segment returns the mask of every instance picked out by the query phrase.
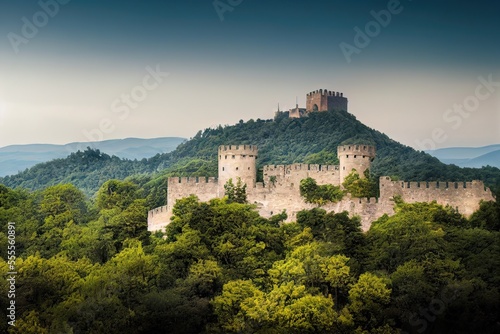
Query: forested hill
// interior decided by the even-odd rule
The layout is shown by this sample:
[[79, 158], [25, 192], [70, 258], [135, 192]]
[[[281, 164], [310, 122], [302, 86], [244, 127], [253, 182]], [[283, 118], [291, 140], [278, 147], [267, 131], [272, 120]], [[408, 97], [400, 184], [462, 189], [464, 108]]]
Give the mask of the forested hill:
[[134, 175], [143, 174], [139, 179], [143, 184], [150, 184], [145, 190], [155, 188], [160, 202], [164, 192], [166, 175], [196, 176], [217, 176], [217, 149], [219, 145], [240, 144], [251, 144], [258, 145], [259, 151], [258, 163], [260, 167], [266, 164], [287, 164], [296, 162], [330, 164], [337, 164], [336, 147], [342, 144], [350, 144], [363, 143], [375, 145], [377, 149], [377, 155], [372, 167], [372, 175], [377, 176], [386, 175], [395, 176], [408, 181], [468, 181], [474, 179], [480, 179], [494, 189], [500, 188], [500, 169], [492, 167], [485, 167], [480, 169], [466, 168], [443, 164], [438, 159], [391, 140], [388, 136], [366, 126], [360, 122], [352, 115], [346, 112], [322, 112], [310, 114], [308, 118], [294, 119], [288, 118], [286, 113], [279, 114], [272, 120], [258, 120], [241, 121], [235, 125], [200, 131], [190, 140], [180, 145], [172, 152], [137, 161], [126, 160], [104, 154], [94, 150], [74, 153], [68, 157], [37, 165], [19, 174], [0, 179], [0, 183], [10, 187], [24, 187], [30, 189], [39, 189], [58, 183], [72, 183], [84, 190], [88, 194], [93, 194], [104, 181], [114, 178], [121, 179]]
[[212, 161], [213, 165], [209, 169], [216, 175], [216, 159], [218, 146], [230, 144], [254, 144], [259, 146], [259, 167], [268, 164], [288, 164], [296, 162], [327, 164], [332, 163], [337, 164], [337, 146], [344, 144], [359, 144], [364, 143], [376, 146], [377, 152], [372, 167], [372, 173], [376, 176], [386, 175], [395, 176], [408, 181], [444, 181], [481, 179], [491, 187], [500, 186], [500, 168], [486, 167], [480, 169], [470, 168], [460, 168], [456, 166], [443, 164], [436, 158], [390, 139], [387, 135], [368, 127], [357, 120], [354, 115], [344, 112], [321, 112], [310, 114], [308, 118], [294, 119], [287, 118], [287, 113], [280, 114], [273, 120], [251, 120], [247, 122], [241, 121], [235, 125], [201, 131], [192, 139], [178, 146], [171, 154], [175, 161], [197, 158]]
[[67, 158], [55, 159], [48, 162], [40, 163], [15, 175], [0, 178], [0, 183], [12, 188], [19, 187], [35, 190], [46, 188], [48, 186], [64, 183], [70, 183], [75, 185], [82, 190], [88, 195], [93, 195], [104, 182], [110, 179], [123, 179], [130, 175], [147, 172], [151, 172], [148, 166], [146, 159], [140, 161], [123, 159], [100, 152], [98, 149], [94, 150], [89, 148], [83, 152], [79, 151], [71, 154]]

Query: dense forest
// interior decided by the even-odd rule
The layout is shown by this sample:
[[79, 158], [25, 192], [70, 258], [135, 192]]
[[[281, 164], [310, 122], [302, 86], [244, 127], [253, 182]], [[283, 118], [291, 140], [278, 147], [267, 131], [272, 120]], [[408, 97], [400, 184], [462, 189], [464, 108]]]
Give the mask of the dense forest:
[[165, 203], [167, 176], [217, 176], [217, 146], [231, 144], [254, 144], [259, 146], [258, 166], [296, 162], [337, 164], [336, 147], [342, 144], [366, 143], [377, 146], [377, 156], [366, 179], [349, 176], [345, 189], [353, 194], [377, 193], [375, 181], [380, 174], [407, 180], [483, 180], [499, 196], [500, 170], [492, 167], [475, 169], [444, 165], [435, 158], [402, 145], [357, 121], [353, 115], [343, 112], [323, 112], [301, 119], [290, 119], [284, 114], [277, 114], [274, 120], [252, 120], [234, 125], [201, 131], [172, 152], [141, 160], [125, 160], [90, 149], [73, 153], [66, 158], [40, 164], [19, 174], [0, 179], [0, 266], [4, 273], [15, 270], [15, 292], [7, 278], [0, 282], [0, 305], [5, 311], [15, 299], [15, 327], [1, 321], [0, 331], [10, 333], [390, 333], [500, 333], [500, 203], [482, 202], [478, 211], [466, 219], [451, 209], [432, 203], [407, 204], [395, 198], [396, 214], [375, 220], [367, 233], [361, 233], [359, 217], [349, 217], [346, 212], [328, 213], [319, 207], [324, 199], [335, 200], [344, 194], [336, 187], [315, 185], [314, 180], [303, 180], [302, 191], [317, 208], [300, 212], [296, 222], [284, 224], [286, 211], [269, 218], [262, 218], [254, 206], [246, 203], [245, 188], [238, 182], [226, 184], [226, 197], [201, 203], [194, 195], [176, 202], [174, 216], [165, 234], [147, 232], [147, 210]]
[[[201, 203], [194, 195], [178, 201], [166, 236], [147, 232], [146, 218], [148, 193], [133, 181], [109, 180], [102, 185], [92, 201], [88, 201], [82, 191], [70, 184], [55, 185], [33, 192], [0, 186], [0, 266], [5, 274], [15, 268], [15, 328], [1, 321], [0, 332], [13, 333], [340, 333], [500, 333], [500, 204], [486, 201], [469, 220], [434, 203], [407, 204], [396, 200], [396, 215], [380, 217], [366, 234], [361, 232], [359, 219], [343, 213], [327, 213], [320, 208], [299, 212], [297, 222], [284, 224], [285, 212], [268, 219], [261, 217], [253, 206], [245, 203], [238, 184], [228, 188], [238, 195]], [[8, 296], [10, 283], [4, 278], [0, 283], [0, 307], [5, 310], [11, 305]], [[15, 259], [5, 253], [9, 245], [8, 226], [15, 226]]]
[[38, 190], [53, 185], [64, 183], [74, 184], [88, 196], [94, 196], [98, 188], [108, 179], [125, 179], [129, 177], [141, 185], [150, 196], [149, 202], [150, 208], [165, 205], [166, 178], [173, 175], [184, 176], [217, 176], [217, 149], [219, 145], [240, 144], [251, 144], [258, 145], [259, 151], [258, 163], [260, 167], [267, 164], [311, 163], [328, 164], [338, 164], [336, 147], [342, 144], [366, 143], [376, 146], [377, 152], [371, 171], [374, 178], [384, 175], [392, 176], [408, 181], [469, 181], [475, 179], [482, 180], [494, 191], [500, 188], [500, 169], [493, 167], [484, 167], [480, 169], [458, 167], [441, 163], [438, 159], [392, 140], [387, 136], [362, 124], [353, 115], [346, 112], [322, 112], [310, 114], [307, 118], [294, 119], [288, 118], [287, 113], [277, 114], [274, 120], [258, 120], [241, 121], [235, 125], [200, 131], [188, 141], [178, 146], [176, 150], [165, 154], [159, 154], [149, 159], [135, 160], [125, 160], [90, 149], [72, 154], [68, 157], [37, 165], [16, 175], [0, 178], [0, 183], [12, 188], [21, 187], [32, 190]]

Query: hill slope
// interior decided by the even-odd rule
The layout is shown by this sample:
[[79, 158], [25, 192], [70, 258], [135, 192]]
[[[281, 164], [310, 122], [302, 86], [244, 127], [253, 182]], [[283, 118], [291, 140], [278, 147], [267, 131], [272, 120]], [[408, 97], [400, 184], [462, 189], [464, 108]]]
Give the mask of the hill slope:
[[118, 157], [132, 160], [137, 159], [149, 158], [159, 153], [166, 153], [172, 151], [181, 143], [185, 140], [184, 138], [172, 137], [164, 137], [160, 138], [147, 139], [131, 138], [86, 143], [80, 142], [76, 142], [63, 145], [41, 144], [19, 145], [13, 145], [0, 148], [0, 176], [12, 175], [40, 163], [68, 156], [71, 152], [75, 152], [80, 148], [91, 147], [109, 155], [114, 155]]
[[171, 155], [177, 159], [196, 156], [202, 159], [212, 157], [214, 174], [216, 174], [216, 157], [218, 145], [231, 144], [256, 144], [259, 148], [259, 165], [272, 164], [287, 164], [295, 162], [318, 163], [337, 163], [336, 154], [336, 147], [342, 144], [365, 143], [375, 145], [377, 149], [377, 156], [372, 166], [372, 173], [377, 176], [386, 175], [393, 175], [408, 181], [429, 181], [434, 180], [443, 181], [480, 179], [492, 186], [500, 183], [500, 169], [489, 167], [480, 169], [464, 168], [444, 164], [436, 158], [390, 139], [387, 135], [368, 127], [357, 120], [353, 115], [346, 112], [322, 112], [310, 114], [307, 118], [291, 119], [285, 114], [278, 115], [274, 120], [261, 120], [244, 122], [231, 126], [201, 131], [191, 140], [180, 145]]
[[137, 161], [123, 160], [93, 151], [81, 152], [66, 158], [39, 165], [17, 175], [0, 179], [1, 183], [11, 187], [21, 186], [33, 189], [39, 189], [51, 184], [62, 182], [71, 182], [84, 189], [89, 194], [98, 189], [99, 185], [110, 178], [122, 178], [141, 173], [148, 175], [138, 179], [149, 190], [154, 189], [156, 194], [154, 202], [162, 204], [164, 197], [166, 175], [195, 176], [217, 176], [217, 149], [219, 145], [236, 144], [254, 144], [259, 146], [259, 166], [267, 164], [287, 164], [296, 162], [313, 163], [338, 163], [336, 156], [337, 145], [346, 144], [366, 143], [377, 146], [377, 156], [372, 167], [372, 173], [376, 176], [386, 175], [395, 176], [408, 181], [444, 181], [481, 179], [494, 188], [500, 184], [500, 169], [491, 167], [476, 169], [459, 167], [442, 163], [436, 158], [403, 145], [383, 134], [362, 124], [352, 115], [346, 112], [324, 112], [311, 114], [308, 118], [294, 119], [288, 118], [286, 113], [277, 115], [274, 120], [250, 120], [246, 122], [240, 121], [237, 125], [201, 130], [192, 139], [181, 144], [172, 152]]

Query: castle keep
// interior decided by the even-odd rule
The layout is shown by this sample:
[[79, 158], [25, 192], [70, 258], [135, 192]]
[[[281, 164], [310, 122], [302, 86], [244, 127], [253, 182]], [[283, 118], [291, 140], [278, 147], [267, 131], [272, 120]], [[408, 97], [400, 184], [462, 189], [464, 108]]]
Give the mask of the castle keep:
[[331, 91], [324, 89], [321, 89], [311, 92], [306, 95], [306, 108], [299, 108], [297, 103], [295, 108], [289, 110], [289, 118], [298, 118], [307, 116], [310, 112], [335, 111], [348, 111], [348, 102], [347, 98], [343, 96], [343, 93]]
[[[299, 192], [300, 181], [308, 177], [315, 179], [318, 184], [331, 184], [339, 186], [354, 168], [362, 178], [364, 171], [369, 168], [376, 154], [375, 147], [367, 145], [346, 145], [337, 147], [339, 165], [294, 164], [288, 165], [268, 165], [263, 167], [264, 182], [256, 182], [256, 160], [258, 156], [258, 148], [253, 145], [230, 145], [218, 147], [218, 177], [168, 177], [167, 205], [148, 211], [148, 231], [162, 230], [169, 222], [176, 200], [194, 194], [202, 201], [224, 196], [224, 184], [230, 179], [236, 181], [239, 177], [247, 186], [247, 202], [256, 205], [261, 216], [268, 217], [286, 210], [289, 221], [295, 221], [298, 211], [315, 208], [316, 205], [305, 202]], [[492, 193], [481, 181], [465, 182], [417, 182], [391, 181], [389, 177], [382, 176], [380, 180], [380, 198], [353, 198], [347, 195], [339, 202], [322, 205], [323, 210], [337, 212], [348, 211], [350, 215], [357, 215], [361, 217], [363, 231], [369, 230], [371, 222], [386, 214], [390, 215], [394, 213], [394, 196], [399, 196], [407, 203], [436, 201], [443, 205], [449, 205], [464, 215], [468, 216], [478, 209], [481, 200], [494, 201]], [[322, 96], [332, 97], [321, 92]]]

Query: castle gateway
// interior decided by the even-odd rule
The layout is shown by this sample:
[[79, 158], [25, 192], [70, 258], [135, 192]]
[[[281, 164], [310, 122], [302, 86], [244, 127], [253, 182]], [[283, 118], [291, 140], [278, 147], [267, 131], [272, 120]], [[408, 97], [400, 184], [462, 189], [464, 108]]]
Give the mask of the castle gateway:
[[[250, 204], [255, 204], [260, 214], [265, 218], [286, 210], [288, 217], [287, 221], [295, 221], [297, 213], [302, 210], [317, 207], [317, 205], [305, 202], [299, 191], [300, 180], [310, 177], [316, 180], [317, 184], [332, 184], [340, 187], [346, 177], [354, 168], [363, 178], [363, 172], [368, 169], [376, 154], [375, 147], [368, 145], [346, 145], [337, 147], [339, 165], [294, 164], [288, 165], [268, 165], [263, 167], [264, 182], [256, 182], [256, 161], [259, 151], [255, 145], [230, 145], [218, 147], [218, 179], [214, 177], [168, 177], [167, 202], [165, 206], [153, 209], [148, 214], [148, 231], [162, 230], [169, 224], [175, 200], [195, 194], [201, 201], [224, 197], [224, 184], [230, 179], [236, 181], [239, 177], [247, 186], [247, 199]], [[394, 196], [399, 196], [407, 203], [436, 201], [440, 205], [449, 205], [465, 216], [469, 216], [479, 208], [480, 201], [495, 201], [491, 191], [485, 187], [482, 181], [462, 182], [415, 182], [393, 181], [388, 177], [384, 176], [379, 179], [380, 198], [354, 198], [347, 194], [340, 202], [326, 204], [320, 207], [328, 211], [338, 212], [347, 211], [352, 216], [356, 215], [360, 217], [363, 231], [368, 231], [371, 223], [385, 214], [394, 215]], [[322, 96], [331, 97], [321, 92]], [[311, 103], [318, 100], [311, 98]]]

